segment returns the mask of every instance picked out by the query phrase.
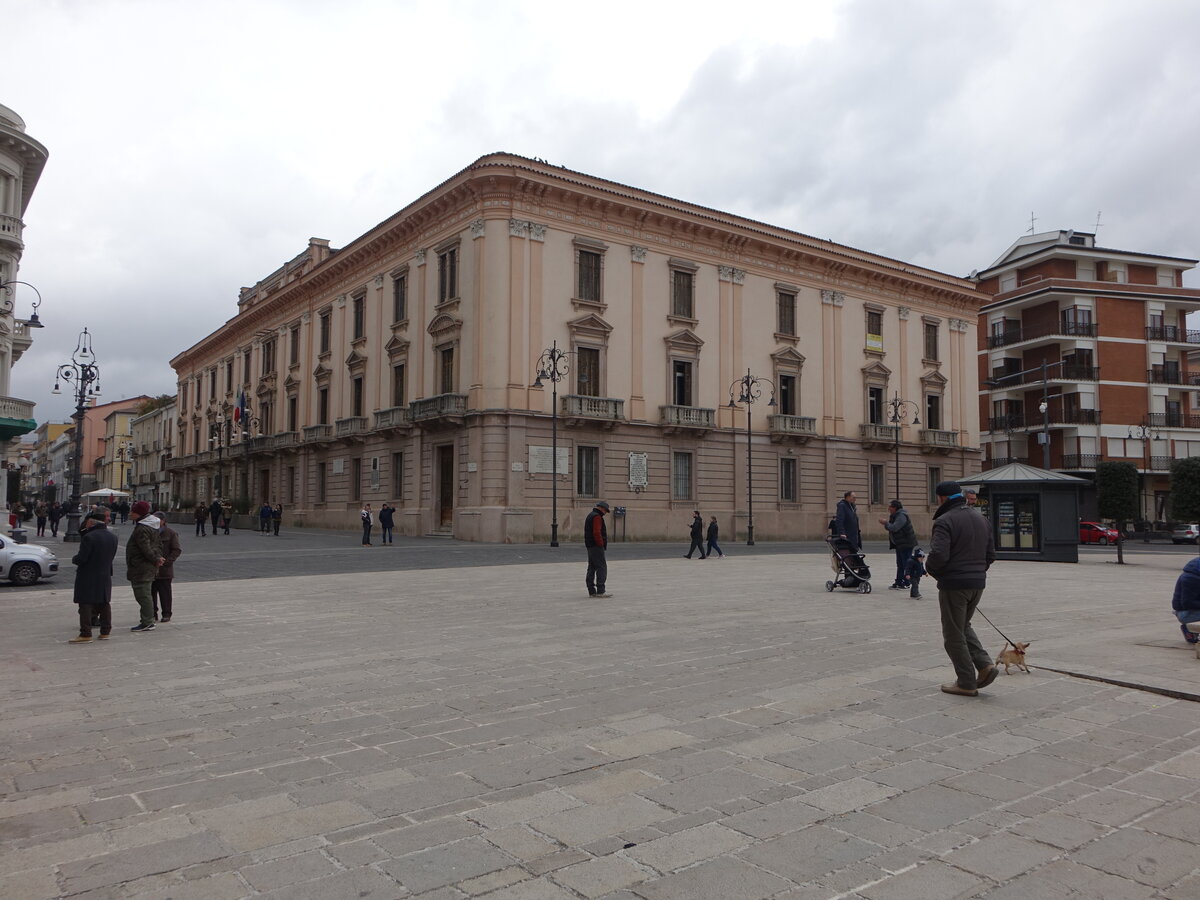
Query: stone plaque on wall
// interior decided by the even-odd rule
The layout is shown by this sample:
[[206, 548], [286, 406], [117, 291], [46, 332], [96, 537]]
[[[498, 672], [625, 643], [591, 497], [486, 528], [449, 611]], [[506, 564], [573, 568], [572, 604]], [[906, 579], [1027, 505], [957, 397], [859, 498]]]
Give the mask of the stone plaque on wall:
[[[529, 446], [529, 456], [528, 471], [532, 474], [554, 474], [552, 458], [552, 448], [541, 446]], [[558, 447], [558, 475], [569, 475], [570, 447]]]
[[648, 454], [644, 452], [630, 452], [628, 456], [629, 462], [629, 487], [634, 488], [645, 488], [648, 484]]

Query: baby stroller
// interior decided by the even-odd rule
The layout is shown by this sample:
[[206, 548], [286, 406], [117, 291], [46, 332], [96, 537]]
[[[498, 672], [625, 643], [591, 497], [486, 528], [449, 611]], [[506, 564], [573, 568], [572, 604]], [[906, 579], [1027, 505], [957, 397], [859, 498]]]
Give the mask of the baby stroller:
[[834, 579], [826, 582], [826, 591], [831, 592], [837, 587], [855, 590], [863, 594], [871, 593], [872, 589], [870, 569], [862, 552], [849, 541], [843, 538], [830, 536], [825, 539], [830, 546], [832, 557], [832, 567], [835, 573]]

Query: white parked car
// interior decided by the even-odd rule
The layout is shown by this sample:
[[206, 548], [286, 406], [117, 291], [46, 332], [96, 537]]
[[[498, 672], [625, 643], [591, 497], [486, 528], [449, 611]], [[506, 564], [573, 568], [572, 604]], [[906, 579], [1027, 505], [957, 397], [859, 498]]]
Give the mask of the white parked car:
[[58, 573], [59, 565], [57, 557], [49, 550], [40, 546], [31, 544], [18, 544], [9, 537], [0, 537], [0, 577], [21, 586], [31, 586], [41, 579], [54, 577]]
[[1172, 532], [1172, 541], [1175, 544], [1188, 543], [1196, 543], [1200, 542], [1200, 525], [1196, 524], [1183, 524], [1175, 527]]

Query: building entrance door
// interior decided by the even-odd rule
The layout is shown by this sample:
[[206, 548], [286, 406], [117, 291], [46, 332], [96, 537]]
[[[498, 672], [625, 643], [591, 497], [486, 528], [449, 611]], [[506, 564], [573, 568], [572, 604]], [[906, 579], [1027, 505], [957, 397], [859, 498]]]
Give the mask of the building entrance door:
[[445, 445], [437, 448], [438, 500], [437, 522], [440, 529], [450, 529], [453, 525], [454, 495], [454, 449], [452, 445]]

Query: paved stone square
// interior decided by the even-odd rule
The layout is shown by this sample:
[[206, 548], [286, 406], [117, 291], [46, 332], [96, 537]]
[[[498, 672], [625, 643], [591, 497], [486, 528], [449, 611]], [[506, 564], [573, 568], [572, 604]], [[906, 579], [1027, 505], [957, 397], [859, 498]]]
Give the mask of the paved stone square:
[[[5, 626], [0, 637], [0, 895], [17, 898], [87, 897], [108, 900], [275, 898], [849, 898], [853, 900], [1110, 897], [1192, 900], [1200, 895], [1200, 704], [1144, 688], [1200, 697], [1200, 665], [1169, 614], [1170, 591], [1186, 555], [1148, 552], [1121, 568], [1108, 555], [1086, 554], [1079, 565], [998, 563], [981, 609], [1012, 637], [1031, 641], [1032, 674], [1003, 675], [976, 700], [943, 695], [937, 685], [952, 675], [940, 645], [936, 601], [888, 590], [887, 555], [873, 555], [879, 589], [869, 595], [823, 589], [830, 570], [825, 554], [771, 552], [703, 562], [610, 552], [610, 601], [585, 597], [583, 549], [565, 545], [552, 556], [463, 565], [368, 571], [177, 582], [174, 622], [135, 636], [136, 605], [118, 577], [112, 640], [72, 646], [71, 565], [57, 584], [0, 591]], [[1003, 640], [977, 619], [985, 644], [999, 651]]]

